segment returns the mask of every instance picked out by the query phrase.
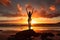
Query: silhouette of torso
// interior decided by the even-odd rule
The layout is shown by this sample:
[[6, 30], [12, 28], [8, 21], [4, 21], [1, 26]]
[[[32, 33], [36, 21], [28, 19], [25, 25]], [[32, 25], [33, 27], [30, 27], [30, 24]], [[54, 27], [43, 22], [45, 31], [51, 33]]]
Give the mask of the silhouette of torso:
[[32, 13], [30, 12], [29, 11], [28, 16], [31, 20], [31, 17]]

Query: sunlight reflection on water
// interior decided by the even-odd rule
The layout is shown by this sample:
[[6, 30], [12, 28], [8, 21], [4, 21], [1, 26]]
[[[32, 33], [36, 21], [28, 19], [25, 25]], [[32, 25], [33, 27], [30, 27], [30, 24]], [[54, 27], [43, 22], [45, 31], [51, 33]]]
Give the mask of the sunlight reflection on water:
[[[28, 30], [28, 26], [24, 26], [20, 27], [16, 26], [18, 27], [0, 27], [0, 30], [14, 30], [19, 31]], [[36, 26], [37, 27], [32, 26], [31, 29], [36, 30], [60, 30], [60, 27], [42, 27], [38, 26], [40, 27]]]

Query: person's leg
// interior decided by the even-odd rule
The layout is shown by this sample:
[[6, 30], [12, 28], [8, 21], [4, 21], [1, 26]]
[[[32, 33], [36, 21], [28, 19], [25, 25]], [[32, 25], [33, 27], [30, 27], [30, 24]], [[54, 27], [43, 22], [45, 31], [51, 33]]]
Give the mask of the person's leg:
[[30, 25], [31, 27], [30, 23], [30, 19], [28, 17], [28, 26], [30, 31]]

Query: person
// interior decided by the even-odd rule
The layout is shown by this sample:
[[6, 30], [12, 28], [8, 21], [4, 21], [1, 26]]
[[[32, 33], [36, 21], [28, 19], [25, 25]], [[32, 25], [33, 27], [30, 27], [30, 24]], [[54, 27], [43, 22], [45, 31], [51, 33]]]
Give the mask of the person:
[[33, 13], [33, 8], [31, 13], [30, 10], [28, 13], [27, 9], [26, 7], [26, 9], [28, 17], [28, 21], [29, 31], [31, 28], [31, 19], [32, 21], [31, 17]]
[[31, 29], [31, 19], [32, 13], [30, 11], [28, 14], [28, 21], [29, 29]]

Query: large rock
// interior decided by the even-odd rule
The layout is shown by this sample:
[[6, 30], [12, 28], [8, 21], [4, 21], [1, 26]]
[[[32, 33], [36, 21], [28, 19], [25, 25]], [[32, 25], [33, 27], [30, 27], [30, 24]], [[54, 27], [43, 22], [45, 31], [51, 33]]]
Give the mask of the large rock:
[[10, 40], [33, 40], [31, 38], [32, 36], [36, 36], [36, 33], [32, 30], [23, 30], [25, 31], [21, 31], [15, 34], [17, 35], [13, 36], [15, 37]]

